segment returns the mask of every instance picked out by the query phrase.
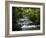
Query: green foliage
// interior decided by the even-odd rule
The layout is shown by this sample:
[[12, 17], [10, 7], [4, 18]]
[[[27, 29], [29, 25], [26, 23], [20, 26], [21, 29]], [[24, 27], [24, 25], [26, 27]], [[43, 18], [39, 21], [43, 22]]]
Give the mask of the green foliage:
[[13, 7], [13, 10], [14, 14], [12, 15], [14, 15], [16, 19], [18, 19], [22, 17], [23, 17], [23, 15], [29, 16], [30, 17], [30, 21], [31, 20], [34, 22], [39, 22], [40, 20], [40, 8], [36, 8], [26, 7]]

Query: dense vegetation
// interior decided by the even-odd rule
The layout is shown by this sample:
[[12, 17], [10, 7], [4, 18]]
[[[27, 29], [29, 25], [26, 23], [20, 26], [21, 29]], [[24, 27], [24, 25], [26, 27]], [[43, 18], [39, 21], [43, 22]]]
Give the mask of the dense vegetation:
[[[14, 7], [12, 8], [12, 19], [14, 20], [12, 22], [13, 23], [13, 27], [15, 28], [13, 30], [18, 29], [20, 26], [17, 25], [17, 23], [16, 20], [18, 20], [19, 18], [23, 18], [24, 15], [28, 16], [30, 20], [35, 24], [40, 24], [40, 8], [31, 8], [31, 7]], [[21, 31], [21, 28], [20, 28]], [[16, 25], [16, 26], [15, 26]], [[18, 26], [18, 27], [17, 26]]]

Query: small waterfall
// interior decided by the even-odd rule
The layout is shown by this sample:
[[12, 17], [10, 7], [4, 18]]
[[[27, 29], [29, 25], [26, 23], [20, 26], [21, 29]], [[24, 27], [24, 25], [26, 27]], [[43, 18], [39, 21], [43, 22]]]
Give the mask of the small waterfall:
[[[21, 25], [22, 30], [29, 30], [29, 28], [34, 28], [38, 26], [32, 25], [30, 25], [32, 22], [33, 21], [29, 20], [30, 19], [26, 16], [23, 16], [23, 18], [20, 18], [18, 24]], [[30, 23], [30, 24], [29, 24], [29, 23]]]

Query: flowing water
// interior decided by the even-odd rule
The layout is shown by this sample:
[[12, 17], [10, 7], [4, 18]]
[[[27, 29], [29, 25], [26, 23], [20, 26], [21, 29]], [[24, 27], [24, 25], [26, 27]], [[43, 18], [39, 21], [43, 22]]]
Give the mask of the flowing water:
[[34, 28], [38, 27], [35, 25], [31, 25], [29, 24], [34, 23], [30, 20], [29, 19], [27, 16], [23, 16], [23, 18], [20, 18], [18, 24], [21, 25], [22, 30], [28, 30]]

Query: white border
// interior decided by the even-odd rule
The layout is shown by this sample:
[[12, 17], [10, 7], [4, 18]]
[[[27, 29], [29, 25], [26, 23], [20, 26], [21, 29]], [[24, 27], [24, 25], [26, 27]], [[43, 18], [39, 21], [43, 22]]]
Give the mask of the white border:
[[[43, 33], [43, 6], [41, 5], [29, 5], [19, 4], [15, 3], [17, 4], [10, 4], [9, 8], [10, 12], [9, 10], [10, 17], [8, 18], [10, 18], [9, 23], [9, 34], [22, 34], [33, 33]], [[15, 7], [31, 7], [40, 8], [40, 30], [36, 30], [26, 31], [12, 31], [12, 9], [13, 5]]]

